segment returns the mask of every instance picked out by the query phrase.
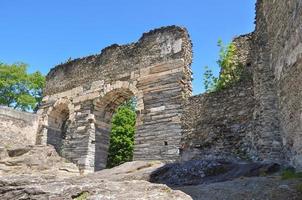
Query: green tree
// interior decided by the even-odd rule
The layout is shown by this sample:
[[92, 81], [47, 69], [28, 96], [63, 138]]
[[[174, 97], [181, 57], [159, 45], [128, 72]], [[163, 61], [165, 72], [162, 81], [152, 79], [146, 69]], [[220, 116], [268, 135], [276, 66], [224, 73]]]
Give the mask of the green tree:
[[243, 65], [240, 63], [236, 54], [237, 50], [236, 46], [232, 43], [229, 44], [225, 46], [221, 40], [218, 41], [218, 46], [220, 47], [219, 58], [217, 62], [220, 68], [220, 73], [218, 77], [215, 77], [212, 72], [207, 66], [205, 67], [204, 78], [204, 84], [206, 92], [212, 92], [221, 90], [226, 88], [238, 81], [239, 81], [242, 73]]
[[135, 106], [135, 100], [131, 100], [126, 102], [119, 107], [116, 112], [113, 116], [112, 121], [112, 127], [110, 137], [109, 156], [108, 154], [107, 167], [110, 168], [116, 166], [128, 161], [131, 161], [133, 157], [134, 138], [135, 130], [136, 114], [134, 110]]
[[2, 63], [0, 63], [0, 105], [4, 105], [25, 111], [29, 111], [34, 110], [41, 101], [42, 97], [42, 89], [45, 84], [45, 78], [40, 72], [36, 72], [31, 74], [27, 73], [27, 65], [22, 63], [18, 63], [10, 65]]

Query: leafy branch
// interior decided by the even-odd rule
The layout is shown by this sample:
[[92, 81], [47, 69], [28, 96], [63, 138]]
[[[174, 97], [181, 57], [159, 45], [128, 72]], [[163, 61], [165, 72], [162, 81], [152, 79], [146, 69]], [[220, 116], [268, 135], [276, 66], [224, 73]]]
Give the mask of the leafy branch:
[[230, 86], [236, 82], [239, 81], [242, 73], [243, 66], [239, 61], [238, 57], [237, 56], [237, 49], [233, 42], [225, 46], [221, 40], [218, 41], [218, 46], [220, 47], [219, 58], [217, 62], [220, 68], [220, 73], [218, 77], [214, 77], [212, 70], [209, 69], [207, 65], [205, 68], [204, 77], [204, 85], [206, 92], [212, 92], [219, 91], [226, 88]]

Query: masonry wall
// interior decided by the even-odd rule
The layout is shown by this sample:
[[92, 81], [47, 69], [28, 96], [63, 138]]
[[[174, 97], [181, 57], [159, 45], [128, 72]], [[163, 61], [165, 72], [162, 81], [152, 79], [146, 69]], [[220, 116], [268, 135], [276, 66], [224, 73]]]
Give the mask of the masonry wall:
[[[216, 156], [243, 157], [255, 160], [266, 160], [289, 163], [298, 168], [302, 169], [302, 52], [302, 4], [301, 0], [281, 1], [274, 1], [258, 0], [256, 6], [256, 28], [250, 38], [247, 67], [249, 65], [252, 81], [239, 83], [224, 91], [212, 94], [206, 94], [190, 98], [185, 110], [184, 119], [185, 126], [183, 141], [184, 146], [183, 159], [189, 159], [194, 155], [195, 157]], [[244, 44], [240, 49], [246, 49]], [[234, 127], [240, 127], [237, 131]]]
[[253, 96], [253, 88], [250, 82], [242, 81], [231, 88], [218, 93], [212, 93], [191, 97], [188, 102], [185, 108], [184, 121], [184, 132], [182, 140], [183, 141], [182, 160], [201, 158], [236, 159], [236, 158], [249, 159], [254, 154], [251, 141], [250, 139], [252, 134], [254, 101]]
[[31, 113], [27, 113], [15, 110], [11, 108], [5, 107], [0, 106], [0, 145], [7, 148], [11, 148], [29, 145], [34, 145], [36, 141], [36, 136], [38, 125], [38, 116]]
[[[275, 138], [280, 136], [280, 139], [275, 140], [274, 146], [279, 150], [278, 146], [281, 146], [285, 159], [298, 167], [302, 168], [302, 105], [301, 101], [302, 95], [302, 28], [301, 24], [302, 18], [302, 1], [298, 0], [284, 1], [271, 1], [259, 0], [257, 3], [257, 16], [255, 36], [255, 60], [257, 63], [257, 71], [255, 80], [259, 83], [258, 91], [261, 91], [262, 99], [271, 99], [268, 101], [261, 101], [265, 107], [270, 108], [271, 116], [275, 115], [277, 117], [268, 117], [269, 126], [272, 134]], [[270, 84], [264, 84], [269, 78]], [[266, 78], [259, 73], [265, 74]], [[258, 49], [262, 50], [257, 53]], [[270, 87], [274, 89], [267, 89]]]
[[255, 105], [253, 82], [250, 54], [252, 38], [251, 34], [235, 38], [234, 43], [237, 48], [238, 61], [243, 64], [244, 68], [241, 80], [237, 83], [226, 89], [217, 92], [207, 93], [196, 96], [190, 97], [184, 108], [184, 114], [182, 119], [183, 125], [182, 147], [181, 160], [213, 158], [224, 159], [256, 159], [257, 155], [255, 151], [253, 132], [254, 122], [253, 114]]

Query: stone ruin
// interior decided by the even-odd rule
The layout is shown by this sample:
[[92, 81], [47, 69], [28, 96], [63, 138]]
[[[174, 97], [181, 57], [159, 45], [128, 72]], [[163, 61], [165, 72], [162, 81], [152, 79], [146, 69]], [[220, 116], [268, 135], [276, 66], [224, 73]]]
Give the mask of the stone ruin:
[[123, 46], [113, 45], [102, 50], [101, 54], [73, 60], [53, 68], [47, 76], [47, 83], [42, 104], [38, 113], [40, 117], [36, 144], [52, 144], [62, 156], [75, 163], [84, 171], [90, 172], [102, 169], [106, 166], [109, 142], [110, 122], [115, 109], [124, 101], [132, 97], [137, 98], [137, 115], [134, 160], [184, 160], [210, 158], [270, 161], [282, 163], [289, 163], [297, 168], [302, 169], [302, 61], [302, 4], [301, 0], [283, 1], [270, 1], [258, 0], [256, 7], [256, 28], [253, 33], [237, 37], [234, 42], [238, 50], [237, 55], [244, 68], [244, 75], [239, 82], [220, 92], [191, 96], [192, 90], [191, 86], [192, 74], [190, 66], [192, 58], [192, 46], [187, 31], [183, 28], [173, 26], [156, 29], [144, 34], [138, 42]]
[[192, 55], [191, 44], [187, 31], [183, 28], [173, 26], [146, 32], [137, 43], [122, 46], [113, 45], [102, 50], [101, 54], [74, 60], [58, 66], [52, 69], [47, 76], [47, 83], [44, 93], [43, 102], [38, 112], [41, 116], [40, 128], [37, 138], [37, 144], [52, 144], [62, 156], [78, 164], [80, 168], [86, 171], [93, 171], [102, 169], [106, 167], [107, 157], [109, 145], [111, 118], [117, 107], [126, 100], [135, 97], [137, 102], [137, 113], [134, 160], [178, 160], [181, 136], [181, 117], [182, 107], [186, 99], [190, 96], [192, 91], [191, 82], [191, 71], [190, 67]]

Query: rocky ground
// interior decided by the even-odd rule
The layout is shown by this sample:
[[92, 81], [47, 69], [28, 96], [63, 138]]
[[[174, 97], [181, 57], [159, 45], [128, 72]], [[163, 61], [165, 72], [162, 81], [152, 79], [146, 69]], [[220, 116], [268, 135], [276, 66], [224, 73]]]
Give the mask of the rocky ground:
[[27, 146], [26, 147], [22, 147], [8, 148], [0, 147], [0, 176], [29, 174], [32, 175], [32, 174], [52, 178], [64, 178], [72, 176], [79, 176], [79, 171], [77, 166], [69, 162], [63, 158], [59, 156], [52, 146]]
[[170, 164], [165, 164], [159, 161], [137, 161], [126, 163], [117, 167], [100, 171], [92, 174], [84, 175], [80, 175], [75, 165], [69, 163], [58, 155], [52, 147], [34, 146], [29, 147], [14, 149], [4, 149], [0, 150], [0, 200], [11, 199], [51, 199], [55, 200], [68, 199], [84, 200], [87, 199], [125, 199], [133, 200], [156, 199], [161, 200], [172, 199], [187, 200], [185, 199], [204, 200], [234, 200], [232, 199], [241, 200], [267, 200], [297, 200], [302, 199], [302, 194], [298, 187], [302, 183], [301, 179], [282, 180], [278, 175], [279, 165], [272, 163], [238, 163], [226, 162], [219, 160], [201, 160]]
[[298, 187], [302, 187], [302, 179], [282, 180], [282, 177], [280, 176], [281, 166], [275, 163], [266, 163], [234, 162], [219, 160], [197, 160], [178, 163], [174, 163], [165, 165], [157, 169], [150, 174], [150, 182], [163, 183], [174, 189], [182, 191], [190, 196], [193, 200], [298, 200], [302, 199], [302, 189]]
[[229, 181], [198, 185], [194, 186], [187, 186], [177, 187], [174, 189], [178, 189], [191, 196], [192, 199], [197, 200], [302, 200], [302, 193], [297, 191], [297, 185], [301, 184], [302, 180], [281, 180], [279, 176], [269, 176], [267, 177], [250, 177], [248, 178], [244, 177]]

